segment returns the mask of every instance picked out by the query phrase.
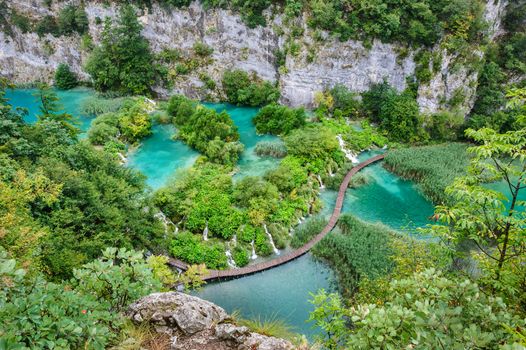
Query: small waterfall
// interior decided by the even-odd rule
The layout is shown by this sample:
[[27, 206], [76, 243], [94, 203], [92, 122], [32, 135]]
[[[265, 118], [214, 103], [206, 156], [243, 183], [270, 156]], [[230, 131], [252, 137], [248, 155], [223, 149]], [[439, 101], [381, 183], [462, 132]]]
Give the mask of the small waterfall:
[[256, 255], [254, 241], [253, 239], [251, 242], [252, 251], [251, 255], [251, 259], [254, 260], [258, 258], [257, 253]]
[[234, 247], [237, 246], [237, 234], [234, 234], [232, 238], [231, 243]]
[[324, 189], [325, 187], [320, 176], [321, 175], [317, 175], [317, 179], [319, 183], [320, 187], [320, 189]]
[[263, 224], [263, 227], [269, 239], [270, 244], [275, 254], [278, 255], [280, 254], [280, 252], [276, 247], [274, 243], [273, 238], [268, 229], [266, 225], [267, 224]]
[[169, 226], [173, 226], [174, 228], [174, 233], [177, 233], [178, 231], [178, 227], [161, 211], [158, 212], [158, 213], [154, 215], [154, 218], [158, 219], [163, 224], [165, 232], [165, 234], [168, 234], [169, 232]]
[[119, 157], [121, 161], [121, 164], [126, 164], [128, 160], [121, 152], [117, 152], [117, 154]]
[[208, 235], [209, 231], [208, 226], [208, 220], [206, 223], [205, 229], [203, 231], [203, 239], [204, 241], [208, 241]]
[[346, 149], [345, 146], [345, 142], [340, 134], [338, 135], [337, 136], [337, 140], [338, 139], [341, 151], [344, 153], [347, 159], [351, 160], [352, 163], [359, 163], [359, 161], [356, 154], [350, 150]]
[[231, 252], [229, 248], [225, 251], [225, 255], [227, 256], [227, 262], [228, 266], [232, 268], [236, 268], [237, 267], [234, 260], [233, 260]]
[[289, 230], [289, 236], [292, 237], [294, 233], [294, 229], [291, 227]]

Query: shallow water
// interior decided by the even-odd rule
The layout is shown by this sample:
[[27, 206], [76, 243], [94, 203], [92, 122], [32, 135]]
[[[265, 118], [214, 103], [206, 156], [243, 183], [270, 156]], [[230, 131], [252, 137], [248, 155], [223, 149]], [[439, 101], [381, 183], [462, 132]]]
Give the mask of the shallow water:
[[238, 309], [244, 318], [281, 319], [294, 327], [294, 331], [311, 337], [320, 331], [313, 329], [311, 324], [306, 322], [313, 308], [309, 301], [311, 297], [310, 293], [315, 293], [320, 289], [333, 291], [335, 287], [335, 282], [332, 270], [322, 263], [315, 261], [309, 253], [293, 261], [270, 270], [261, 272], [253, 275], [238, 279], [212, 283], [205, 286], [202, 291], [194, 293], [198, 296], [224, 307], [228, 313]]
[[[76, 88], [74, 89], [65, 91], [61, 90], [55, 90], [60, 100], [59, 102], [63, 109], [62, 111], [70, 114], [77, 118], [78, 123], [77, 126], [83, 131], [87, 131], [94, 117], [86, 115], [81, 113], [81, 108], [82, 104], [85, 99], [95, 95], [93, 90], [86, 88]], [[22, 107], [28, 109], [28, 114], [25, 118], [25, 121], [29, 123], [33, 123], [37, 121], [37, 117], [41, 104], [38, 98], [33, 95], [39, 90], [35, 89], [16, 89], [14, 90], [7, 90], [6, 95], [11, 105], [15, 107]]]
[[244, 144], [245, 148], [238, 163], [238, 171], [234, 178], [241, 178], [247, 176], [258, 176], [262, 175], [267, 171], [276, 167], [279, 163], [279, 159], [271, 157], [261, 157], [255, 154], [255, 147], [258, 142], [265, 141], [274, 141], [280, 139], [272, 135], [258, 135], [252, 122], [253, 117], [256, 115], [259, 109], [251, 107], [240, 107], [229, 104], [204, 103], [208, 108], [212, 108], [220, 112], [225, 111], [230, 115], [238, 129], [240, 136], [240, 142]]
[[130, 154], [128, 161], [128, 165], [140, 171], [147, 176], [147, 184], [155, 190], [165, 184], [168, 180], [177, 170], [190, 167], [195, 161], [200, 154], [181, 141], [171, 139], [175, 132], [175, 128], [170, 125], [155, 125], [152, 130], [153, 134], [143, 141], [139, 149]]

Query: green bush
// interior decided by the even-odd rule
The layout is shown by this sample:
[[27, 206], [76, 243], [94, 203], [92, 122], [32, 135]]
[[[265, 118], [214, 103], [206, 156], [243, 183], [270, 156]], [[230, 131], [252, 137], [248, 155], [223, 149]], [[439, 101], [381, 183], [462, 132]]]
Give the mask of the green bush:
[[423, 119], [420, 114], [418, 105], [414, 96], [408, 91], [399, 94], [396, 90], [391, 87], [387, 82], [373, 85], [369, 91], [362, 94], [364, 110], [372, 119], [380, 123], [380, 128], [388, 133], [389, 140], [403, 142], [412, 142], [426, 140], [426, 135], [423, 128]]
[[286, 106], [282, 106], [275, 103], [272, 103], [263, 107], [253, 119], [257, 132], [263, 134], [285, 135], [294, 129], [300, 128], [306, 124], [306, 116], [304, 108], [293, 109]]
[[208, 245], [201, 241], [201, 237], [190, 233], [183, 233], [185, 232], [177, 234], [172, 241], [170, 251], [173, 256], [191, 264], [206, 264], [207, 268], [212, 269], [224, 269], [228, 267], [226, 254], [224, 248], [221, 244]]
[[[445, 349], [465, 349], [475, 347], [491, 349], [518, 349], [523, 347], [514, 341], [511, 328], [520, 329], [524, 327], [524, 321], [513, 315], [513, 311], [505, 305], [502, 299], [489, 296], [479, 288], [477, 284], [466, 279], [452, 277], [448, 278], [442, 273], [433, 269], [427, 269], [406, 278], [391, 281], [384, 301], [379, 305], [368, 303], [344, 308], [342, 298], [336, 294], [328, 294], [323, 291], [314, 297], [315, 310], [310, 319], [334, 336], [324, 336], [321, 343], [330, 350], [346, 347], [353, 349], [372, 348], [401, 349], [408, 344], [418, 344], [415, 348], [430, 349], [439, 344]], [[349, 327], [342, 320], [351, 319], [353, 327]]]
[[223, 89], [227, 97], [228, 102], [238, 105], [257, 106], [262, 106], [270, 103], [275, 102], [279, 99], [280, 95], [279, 89], [269, 82], [267, 81], [263, 81], [255, 75], [250, 76], [249, 74], [241, 70], [229, 70], [224, 72], [222, 81]]
[[70, 68], [67, 64], [61, 63], [58, 67], [55, 73], [54, 83], [57, 88], [64, 90], [68, 90], [73, 88], [77, 86], [78, 82], [76, 74], [70, 70]]
[[144, 259], [142, 252], [138, 252], [121, 248], [107, 248], [103, 253], [101, 258], [84, 265], [79, 269], [74, 270], [74, 279], [72, 283], [76, 291], [80, 292], [85, 295], [92, 295], [98, 302], [107, 307], [110, 312], [122, 312], [128, 305], [144, 296], [161, 289], [161, 283], [154, 275], [152, 270]]
[[232, 166], [236, 164], [239, 156], [245, 147], [239, 142], [239, 135], [237, 128], [228, 114], [224, 111], [220, 113], [214, 110], [205, 107], [180, 95], [174, 95], [170, 100], [168, 104], [167, 111], [173, 118], [173, 122], [178, 128], [178, 132], [177, 137], [185, 142], [189, 145], [205, 155], [210, 162]]
[[82, 6], [68, 5], [61, 9], [59, 13], [57, 22], [58, 26], [58, 30], [61, 35], [71, 35], [75, 33], [82, 35], [88, 32], [89, 28], [89, 23], [87, 15], [83, 7]]
[[55, 36], [59, 36], [59, 29], [55, 19], [53, 16], [48, 15], [44, 17], [39, 21], [38, 21], [35, 27], [35, 32], [39, 35], [37, 36], [42, 37], [47, 34], [51, 34]]
[[192, 47], [194, 52], [197, 56], [206, 57], [212, 55], [212, 54], [214, 51], [214, 49], [206, 44], [202, 42], [195, 42]]
[[0, 278], [2, 282], [0, 286], [0, 321], [2, 325], [0, 340], [0, 346], [7, 349], [85, 349], [103, 349], [112, 337], [110, 325], [117, 317], [111, 314], [90, 295], [86, 295], [62, 285], [45, 281], [41, 276], [33, 276], [21, 269], [16, 269], [16, 261], [7, 258], [5, 251], [0, 248]]
[[234, 249], [232, 256], [234, 261], [238, 267], [243, 267], [249, 264], [249, 256], [248, 252], [244, 249], [238, 246], [237, 245]]

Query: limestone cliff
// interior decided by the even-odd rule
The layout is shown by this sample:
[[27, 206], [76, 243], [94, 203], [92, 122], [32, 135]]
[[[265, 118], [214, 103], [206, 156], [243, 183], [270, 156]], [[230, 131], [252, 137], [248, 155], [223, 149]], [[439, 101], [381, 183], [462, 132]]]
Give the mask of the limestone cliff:
[[[203, 42], [214, 48], [213, 62], [187, 75], [176, 77], [173, 92], [182, 92], [196, 98], [218, 98], [217, 93], [203, 90], [199, 74], [205, 73], [219, 83], [223, 70], [234, 68], [255, 72], [264, 79], [278, 81], [282, 91], [282, 102], [294, 106], [311, 106], [315, 92], [339, 83], [359, 92], [366, 90], [373, 83], [386, 80], [400, 91], [406, 87], [406, 78], [415, 74], [414, 51], [396, 44], [386, 44], [376, 41], [367, 46], [357, 41], [340, 42], [324, 33], [321, 41], [315, 41], [303, 18], [298, 24], [305, 31], [297, 41], [301, 48], [296, 55], [287, 54], [284, 67], [278, 67], [277, 52], [283, 49], [286, 43], [284, 35], [287, 31], [278, 14], [270, 18], [268, 27], [251, 29], [244, 24], [238, 15], [227, 10], [204, 10], [198, 2], [194, 2], [188, 9], [166, 9], [155, 5], [141, 17], [145, 36], [150, 41], [152, 49], [157, 52], [167, 48], [178, 48], [189, 51], [195, 42]], [[40, 39], [35, 33], [22, 33], [15, 28], [13, 38], [0, 31], [0, 75], [6, 76], [18, 83], [28, 83], [37, 79], [50, 81], [58, 64], [67, 63], [84, 78], [88, 78], [81, 68], [88, 57], [79, 36], [56, 38], [50, 35]], [[456, 95], [462, 97], [461, 109], [467, 113], [473, 104], [477, 83], [477, 73], [437, 46], [434, 50], [440, 53], [442, 60], [429, 83], [419, 85], [418, 100], [422, 112], [434, 112], [447, 107], [446, 103]], [[96, 44], [102, 28], [101, 19], [115, 16], [116, 8], [94, 0], [84, 1], [90, 22], [90, 34]], [[36, 19], [58, 11], [58, 7], [68, 3], [80, 3], [80, 0], [70, 0], [48, 9], [42, 4], [43, 0], [13, 0], [8, 3], [19, 11]], [[485, 17], [489, 24], [491, 36], [498, 35], [506, 0], [487, 0]], [[158, 92], [163, 96], [172, 92], [159, 88]]]
[[130, 306], [127, 315], [134, 323], [141, 324], [147, 322], [159, 333], [170, 337], [166, 349], [179, 350], [291, 350], [296, 348], [288, 341], [251, 332], [247, 327], [235, 325], [229, 315], [219, 306], [196, 297], [177, 292], [170, 292], [166, 293], [155, 293], [145, 297]]

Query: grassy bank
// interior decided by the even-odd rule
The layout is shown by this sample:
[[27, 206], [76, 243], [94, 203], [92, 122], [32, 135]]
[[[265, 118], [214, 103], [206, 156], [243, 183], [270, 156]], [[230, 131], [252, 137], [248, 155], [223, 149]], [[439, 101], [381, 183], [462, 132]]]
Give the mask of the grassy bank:
[[389, 152], [385, 159], [385, 167], [394, 173], [406, 179], [412, 180], [416, 182], [425, 196], [436, 204], [443, 203], [447, 201], [445, 193], [445, 188], [451, 184], [455, 178], [465, 174], [465, 170], [469, 163], [469, 156], [466, 150], [469, 145], [458, 143], [436, 145], [410, 148], [396, 149]]

